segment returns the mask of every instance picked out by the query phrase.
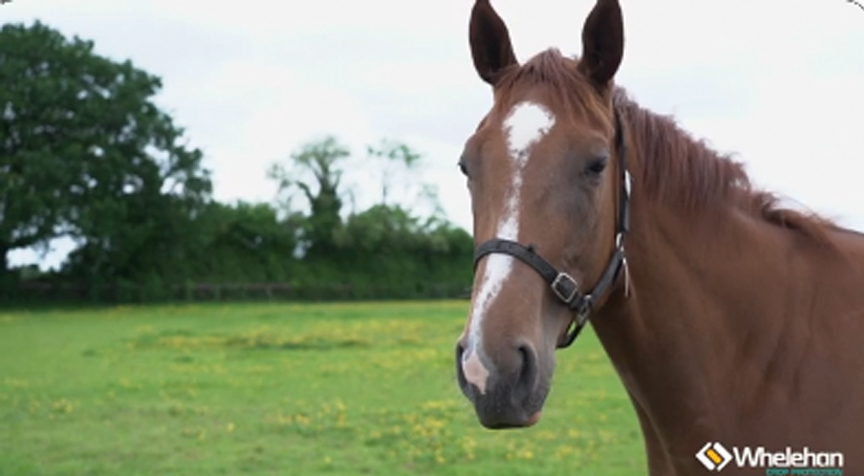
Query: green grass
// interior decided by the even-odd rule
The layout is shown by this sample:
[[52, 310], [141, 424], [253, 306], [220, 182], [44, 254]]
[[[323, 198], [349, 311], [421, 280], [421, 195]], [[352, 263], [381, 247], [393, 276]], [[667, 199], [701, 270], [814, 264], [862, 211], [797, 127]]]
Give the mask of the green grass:
[[0, 475], [314, 475], [405, 475], [428, 474], [477, 475], [628, 475], [645, 473], [644, 455], [637, 421], [623, 390], [594, 334], [586, 332], [572, 349], [560, 352], [555, 382], [541, 422], [530, 430], [490, 431], [482, 428], [456, 386], [453, 365], [453, 345], [464, 324], [468, 302], [414, 302], [410, 303], [218, 305], [140, 307], [83, 310], [0, 313]]

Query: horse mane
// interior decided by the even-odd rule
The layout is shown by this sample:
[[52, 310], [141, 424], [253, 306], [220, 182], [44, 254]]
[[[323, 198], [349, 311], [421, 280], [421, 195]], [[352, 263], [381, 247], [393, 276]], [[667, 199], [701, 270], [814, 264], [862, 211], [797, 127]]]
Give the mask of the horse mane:
[[[827, 231], [835, 227], [831, 221], [816, 214], [782, 207], [780, 197], [773, 193], [755, 188], [752, 184], [743, 164], [732, 159], [730, 155], [720, 154], [679, 127], [672, 117], [658, 114], [643, 108], [630, 98], [622, 88], [615, 87], [612, 101], [622, 118], [632, 144], [629, 150], [637, 155], [636, 167], [631, 167], [646, 196], [661, 203], [698, 212], [713, 211], [730, 204], [747, 213], [768, 223], [788, 229], [796, 230], [823, 243], [829, 243]], [[604, 121], [599, 126], [612, 130], [612, 115], [608, 105], [595, 93], [587, 78], [576, 70], [577, 61], [563, 56], [557, 49], [549, 49], [537, 55], [523, 65], [510, 69], [499, 80], [495, 90], [507, 104], [507, 95], [512, 95], [519, 85], [547, 84], [553, 100], [560, 103], [569, 111], [584, 114], [583, 119]]]
[[510, 97], [522, 86], [546, 85], [553, 101], [562, 105], [564, 110], [582, 120], [603, 121], [598, 125], [612, 132], [613, 126], [609, 106], [594, 92], [594, 88], [585, 76], [577, 71], [577, 61], [564, 56], [556, 49], [552, 48], [537, 55], [523, 65], [510, 67], [496, 83], [496, 92], [501, 95], [495, 107], [506, 107], [511, 102]]
[[704, 141], [695, 139], [687, 132], [680, 128], [672, 117], [658, 114], [643, 108], [633, 101], [622, 88], [616, 88], [613, 97], [613, 102], [621, 115], [630, 135], [630, 139], [636, 143], [641, 158], [638, 173], [646, 195], [663, 203], [697, 211], [706, 211], [730, 204], [773, 225], [799, 231], [822, 242], [828, 242], [827, 230], [835, 226], [831, 221], [815, 213], [781, 207], [782, 199], [774, 193], [754, 187], [742, 163], [735, 160], [728, 154], [721, 154], [709, 147]]

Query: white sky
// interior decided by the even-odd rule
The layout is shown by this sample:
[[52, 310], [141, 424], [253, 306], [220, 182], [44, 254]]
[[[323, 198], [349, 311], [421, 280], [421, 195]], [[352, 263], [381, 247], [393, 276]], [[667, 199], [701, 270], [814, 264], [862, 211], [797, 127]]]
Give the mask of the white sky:
[[[205, 150], [207, 166], [213, 169], [216, 199], [272, 200], [276, 186], [264, 177], [268, 164], [285, 158], [305, 142], [333, 133], [361, 156], [366, 145], [387, 138], [404, 141], [426, 156], [422, 179], [437, 185], [446, 214], [457, 224], [471, 230], [470, 208], [463, 180], [455, 166], [463, 143], [491, 104], [491, 94], [472, 69], [466, 28], [472, 0], [401, 1], [397, 0], [244, 1], [156, 0], [16, 0], [0, 7], [0, 22], [31, 22], [37, 18], [64, 33], [94, 40], [97, 53], [117, 59], [131, 59], [137, 66], [162, 77], [165, 86], [157, 101], [186, 129], [190, 144]], [[644, 105], [663, 114], [673, 114], [685, 128], [723, 152], [734, 152], [747, 166], [755, 182], [854, 228], [864, 229], [864, 184], [864, 11], [844, 0], [621, 0], [625, 18], [626, 53], [616, 81]], [[581, 26], [594, 0], [491, 0], [508, 25], [520, 61], [552, 45], [567, 53], [580, 53]], [[356, 161], [346, 177], [356, 188], [358, 209], [366, 208], [379, 193], [363, 163]], [[37, 260], [32, 252], [18, 252], [11, 257], [14, 264]], [[60, 248], [43, 263], [53, 265], [63, 258]]]

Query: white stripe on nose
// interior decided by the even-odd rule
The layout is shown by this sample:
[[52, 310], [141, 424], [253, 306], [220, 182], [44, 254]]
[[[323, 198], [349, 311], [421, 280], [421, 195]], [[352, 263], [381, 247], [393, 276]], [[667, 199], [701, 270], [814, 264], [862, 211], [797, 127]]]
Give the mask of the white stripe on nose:
[[475, 385], [478, 389], [481, 395], [486, 393], [486, 384], [490, 373], [481, 360], [476, 349], [469, 349], [467, 352], [468, 357], [463, 359], [462, 365], [463, 367], [463, 373], [467, 381]]
[[[504, 121], [502, 130], [506, 139], [512, 167], [511, 187], [505, 201], [496, 232], [497, 238], [518, 241], [520, 200], [522, 189], [522, 175], [533, 148], [551, 129], [555, 123], [555, 116], [544, 106], [531, 102], [521, 102], [514, 106]], [[475, 295], [471, 314], [467, 344], [462, 363], [465, 378], [484, 394], [490, 370], [483, 363], [482, 327], [483, 319], [491, 305], [497, 297], [512, 270], [513, 258], [507, 255], [493, 254], [486, 257], [480, 280], [479, 290]]]

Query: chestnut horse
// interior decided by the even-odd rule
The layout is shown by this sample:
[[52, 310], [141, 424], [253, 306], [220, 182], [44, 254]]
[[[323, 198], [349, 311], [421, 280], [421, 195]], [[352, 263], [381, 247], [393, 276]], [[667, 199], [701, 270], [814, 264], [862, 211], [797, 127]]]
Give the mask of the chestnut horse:
[[[516, 60], [506, 26], [486, 0], [477, 0], [470, 21], [470, 44], [478, 76], [493, 87], [494, 104], [466, 145], [459, 164], [471, 193], [476, 247], [474, 288], [468, 321], [457, 345], [456, 366], [459, 386], [473, 404], [480, 422], [488, 428], [526, 427], [537, 423], [551, 384], [556, 348], [570, 344], [588, 317], [626, 389], [642, 426], [650, 475], [704, 474], [709, 469], [734, 468], [733, 453], [742, 451], [842, 453], [844, 474], [864, 474], [864, 282], [864, 237], [813, 215], [781, 208], [775, 195], [753, 188], [742, 166], [693, 139], [670, 119], [643, 109], [612, 83], [623, 56], [623, 24], [618, 0], [599, 0], [586, 20], [582, 31], [583, 52], [579, 59], [564, 58], [557, 50], [546, 50], [521, 66]], [[769, 460], [764, 464], [801, 466], [795, 457]], [[807, 464], [825, 462], [803, 455]]]

